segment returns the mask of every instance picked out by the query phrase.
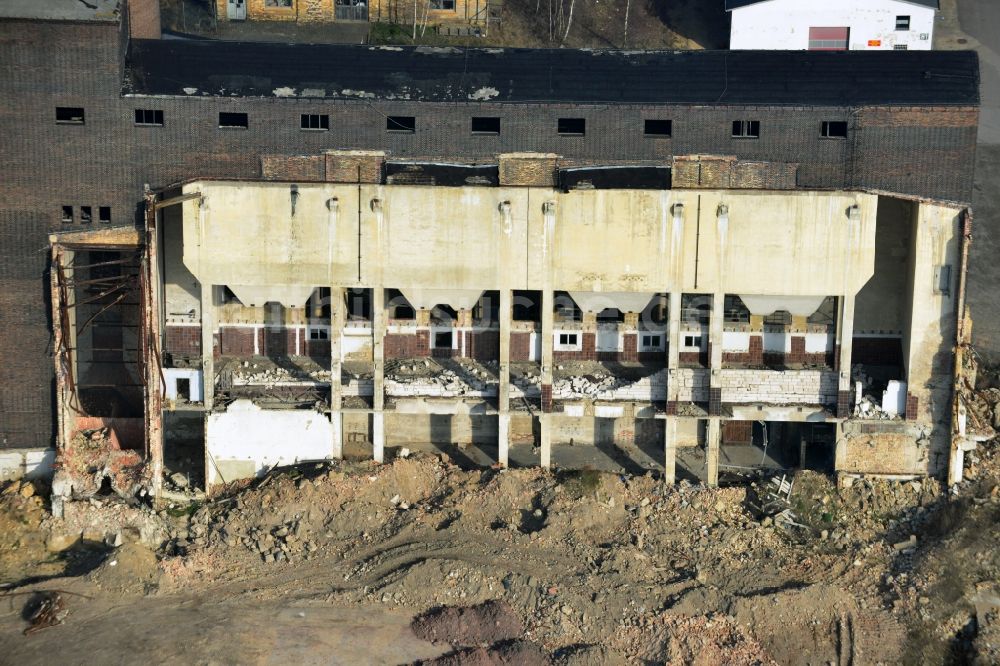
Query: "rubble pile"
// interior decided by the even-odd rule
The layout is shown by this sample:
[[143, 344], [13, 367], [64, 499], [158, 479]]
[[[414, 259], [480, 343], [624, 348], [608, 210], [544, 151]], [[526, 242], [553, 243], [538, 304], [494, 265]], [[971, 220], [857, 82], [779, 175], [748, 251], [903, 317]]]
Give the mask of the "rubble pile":
[[289, 368], [274, 364], [245, 360], [235, 365], [230, 365], [217, 376], [217, 384], [225, 385], [227, 381], [230, 386], [246, 385], [267, 388], [283, 385], [304, 383], [329, 384], [331, 377], [330, 371], [318, 368]]
[[[420, 617], [428, 636], [452, 650], [436, 663], [490, 663], [517, 658], [523, 663], [795, 663], [806, 653], [818, 663], [886, 663], [945, 662], [950, 650], [988, 664], [996, 653], [996, 622], [1000, 607], [1000, 447], [996, 440], [980, 444], [970, 476], [951, 489], [936, 481], [857, 478], [839, 488], [832, 478], [811, 471], [759, 481], [757, 487], [708, 488], [684, 481], [669, 487], [651, 476], [530, 469], [461, 469], [445, 455], [411, 454], [388, 463], [334, 461], [273, 470], [260, 480], [237, 482], [205, 502], [153, 508], [128, 506], [115, 496], [74, 503], [66, 518], [46, 521], [38, 531], [61, 529], [94, 536], [118, 553], [138, 538], [157, 547], [159, 574], [150, 575], [141, 549], [132, 557], [140, 593], [162, 595], [189, 589], [247, 588], [255, 602], [295, 597], [334, 607], [379, 608]], [[97, 582], [122, 587], [121, 560], [94, 571]], [[38, 500], [20, 484], [0, 496], [0, 508]], [[10, 536], [0, 543], [14, 543], [19, 527], [9, 521]], [[45, 546], [24, 541], [13, 554]], [[15, 576], [37, 570], [21, 564]], [[761, 496], [773, 505], [762, 512]]]
[[967, 428], [971, 434], [982, 436], [989, 438], [995, 437], [1000, 431], [1000, 388], [990, 388], [977, 391], [963, 391], [962, 396], [967, 412], [968, 417]]
[[385, 385], [387, 394], [391, 396], [400, 397], [412, 395], [450, 397], [483, 397], [497, 395], [497, 379], [495, 363], [480, 364], [469, 359], [451, 359], [446, 367], [429, 359], [410, 361], [394, 361], [386, 365]]
[[83, 430], [76, 433], [66, 447], [58, 450], [55, 465], [55, 472], [52, 483], [52, 495], [53, 513], [61, 515], [63, 502], [69, 499], [87, 499], [105, 491], [130, 500], [145, 495], [149, 482], [150, 468], [144, 463], [142, 452], [119, 448], [109, 427], [91, 430]]
[[901, 418], [900, 416], [891, 414], [883, 410], [881, 399], [870, 392], [874, 382], [873, 378], [866, 373], [862, 364], [854, 364], [851, 370], [851, 380], [855, 387], [860, 389], [860, 394], [856, 396], [856, 403], [853, 410], [854, 418], [888, 420]]

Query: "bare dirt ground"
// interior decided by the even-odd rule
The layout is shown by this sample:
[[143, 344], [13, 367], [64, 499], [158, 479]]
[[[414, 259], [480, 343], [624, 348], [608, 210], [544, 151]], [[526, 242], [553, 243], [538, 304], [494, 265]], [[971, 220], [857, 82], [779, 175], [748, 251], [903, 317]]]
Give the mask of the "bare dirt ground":
[[[585, 472], [551, 473], [536, 469], [464, 471], [441, 457], [416, 456], [380, 466], [370, 463], [325, 463], [277, 471], [242, 488], [233, 487], [211, 503], [156, 511], [110, 499], [73, 503], [65, 519], [53, 519], [33, 486], [14, 483], [0, 497], [0, 582], [7, 583], [0, 628], [5, 663], [423, 663], [637, 663], [752, 664], [997, 663], [998, 649], [1000, 498], [1000, 446], [994, 440], [969, 457], [970, 480], [949, 493], [934, 482], [861, 481], [838, 491], [824, 475], [799, 473], [791, 499], [798, 526], [779, 527], [747, 507], [755, 488], [666, 487], [654, 478]], [[36, 590], [59, 590], [68, 613], [62, 623], [23, 637]], [[88, 541], [67, 548], [81, 533]]]

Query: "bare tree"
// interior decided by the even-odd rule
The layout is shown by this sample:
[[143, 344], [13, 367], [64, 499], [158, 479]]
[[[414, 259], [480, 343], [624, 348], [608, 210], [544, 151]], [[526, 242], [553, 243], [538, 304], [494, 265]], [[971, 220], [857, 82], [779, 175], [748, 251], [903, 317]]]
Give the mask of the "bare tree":
[[625, 15], [624, 30], [623, 43], [622, 48], [626, 48], [627, 44], [628, 30], [629, 15], [630, 5], [630, 0], [626, 0], [626, 10]]
[[575, 3], [575, 0], [570, 0], [569, 14], [566, 25], [566, 29], [562, 39], [562, 43], [564, 43], [567, 37], [571, 27], [572, 21], [573, 11]]

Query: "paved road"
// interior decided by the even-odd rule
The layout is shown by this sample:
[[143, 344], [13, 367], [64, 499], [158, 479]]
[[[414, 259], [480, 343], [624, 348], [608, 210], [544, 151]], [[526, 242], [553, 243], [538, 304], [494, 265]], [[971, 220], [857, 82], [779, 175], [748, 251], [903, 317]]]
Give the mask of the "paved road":
[[[982, 104], [976, 163], [976, 175], [973, 205], [974, 217], [974, 237], [970, 252], [970, 267], [968, 287], [968, 302], [972, 311], [974, 345], [990, 364], [1000, 364], [1000, 0], [957, 0], [958, 27], [969, 45], [980, 54]], [[944, 0], [942, 9], [953, 3]]]

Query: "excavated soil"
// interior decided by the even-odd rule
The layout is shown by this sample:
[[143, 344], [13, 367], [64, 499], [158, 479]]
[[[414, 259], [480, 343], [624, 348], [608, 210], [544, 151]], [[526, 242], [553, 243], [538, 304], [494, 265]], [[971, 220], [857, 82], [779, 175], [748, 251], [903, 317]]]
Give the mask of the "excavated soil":
[[[797, 473], [791, 500], [797, 525], [780, 525], [750, 507], [760, 488], [667, 487], [653, 478], [593, 472], [549, 472], [538, 469], [464, 471], [444, 457], [420, 455], [386, 464], [338, 462], [276, 470], [262, 480], [234, 485], [209, 503], [152, 510], [127, 507], [112, 500], [73, 503], [64, 521], [49, 517], [44, 502], [19, 485], [0, 496], [0, 576], [15, 591], [65, 589], [69, 612], [66, 623], [23, 638], [19, 596], [0, 619], [0, 638], [12, 663], [73, 662], [74, 650], [89, 649], [113, 662], [123, 623], [133, 635], [156, 636], [127, 644], [132, 657], [169, 663], [263, 663], [284, 660], [312, 663], [642, 663], [700, 664], [990, 662], [996, 655], [1000, 568], [1000, 461], [995, 440], [968, 456], [970, 480], [947, 492], [936, 482], [861, 481], [839, 490], [824, 475]], [[353, 662], [333, 657], [351, 653]]]

